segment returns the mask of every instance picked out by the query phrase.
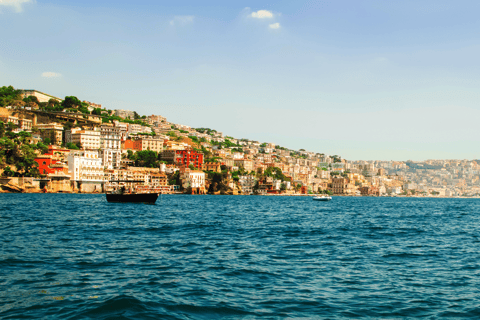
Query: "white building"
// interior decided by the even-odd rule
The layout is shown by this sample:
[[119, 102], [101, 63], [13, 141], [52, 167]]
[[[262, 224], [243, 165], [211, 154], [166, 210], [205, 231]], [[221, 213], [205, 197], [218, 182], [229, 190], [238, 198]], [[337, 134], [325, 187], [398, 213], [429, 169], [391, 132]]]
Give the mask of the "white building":
[[104, 181], [104, 169], [102, 159], [98, 155], [98, 151], [81, 150], [83, 151], [76, 151], [70, 152], [67, 159], [68, 161], [68, 169], [71, 176], [71, 180], [76, 184], [74, 189], [78, 189], [81, 192], [94, 192], [96, 191], [101, 192]]
[[120, 128], [107, 124], [105, 124], [100, 127], [100, 156], [103, 160], [103, 164], [105, 168], [110, 169], [116, 169], [120, 167], [121, 155], [121, 137]]
[[185, 188], [191, 187], [192, 188], [197, 188], [204, 189], [205, 187], [205, 174], [203, 171], [185, 170], [187, 171], [181, 173], [182, 186]]
[[129, 124], [128, 127], [128, 135], [134, 135], [138, 133], [151, 133], [151, 131], [152, 131], [150, 127], [144, 126], [137, 124]]
[[244, 176], [239, 176], [239, 183], [242, 189], [242, 193], [245, 194], [252, 194], [253, 192], [253, 188], [255, 185], [257, 180], [256, 179], [254, 175], [242, 175]]
[[94, 130], [83, 130], [79, 128], [73, 128], [65, 132], [65, 142], [68, 143], [79, 144], [82, 149], [91, 150], [96, 150], [100, 149], [100, 131]]
[[40, 102], [47, 102], [51, 99], [59, 101], [59, 102], [63, 100], [59, 98], [51, 95], [46, 94], [37, 90], [29, 89], [21, 89], [21, 94], [23, 98], [25, 98], [31, 96], [35, 96], [38, 100]]

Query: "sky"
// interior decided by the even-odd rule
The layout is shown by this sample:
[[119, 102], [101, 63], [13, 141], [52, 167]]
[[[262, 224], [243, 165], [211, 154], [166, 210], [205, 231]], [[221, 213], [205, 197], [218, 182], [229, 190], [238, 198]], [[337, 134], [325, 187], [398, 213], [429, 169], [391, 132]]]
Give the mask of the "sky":
[[169, 121], [194, 127], [208, 127], [235, 137], [275, 143], [284, 147], [342, 156], [349, 160], [479, 159], [480, 80], [479, 1], [410, 0], [398, 1], [353, 0], [241, 1], [101, 1], [0, 0], [0, 86], [11, 85], [20, 89], [35, 89], [61, 98], [72, 95], [104, 106], [109, 109], [129, 109], [143, 115], [158, 114], [166, 116]]

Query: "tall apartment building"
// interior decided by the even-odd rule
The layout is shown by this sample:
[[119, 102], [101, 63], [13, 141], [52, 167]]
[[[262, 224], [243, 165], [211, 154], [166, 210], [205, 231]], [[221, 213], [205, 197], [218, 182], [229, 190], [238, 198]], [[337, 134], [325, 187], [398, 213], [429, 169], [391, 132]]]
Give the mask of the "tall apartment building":
[[114, 121], [114, 126], [119, 129], [119, 131], [121, 138], [122, 141], [126, 140], [128, 135], [128, 124], [123, 122], [120, 122], [117, 120]]
[[110, 124], [103, 124], [100, 128], [100, 158], [102, 158], [104, 167], [108, 169], [115, 169], [120, 167], [121, 155], [121, 129]]

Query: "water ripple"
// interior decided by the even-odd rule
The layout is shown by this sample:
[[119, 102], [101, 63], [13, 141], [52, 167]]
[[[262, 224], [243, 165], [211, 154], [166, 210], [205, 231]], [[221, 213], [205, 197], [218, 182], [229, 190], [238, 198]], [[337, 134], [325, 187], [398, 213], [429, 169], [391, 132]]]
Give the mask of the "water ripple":
[[363, 318], [480, 318], [480, 254], [478, 248], [480, 229], [479, 201], [474, 199], [357, 198], [339, 197], [327, 203], [319, 203], [305, 197], [198, 196], [162, 196], [155, 206], [107, 203], [103, 195], [21, 194], [0, 194], [0, 319], [197, 319], [318, 318], [322, 319]]

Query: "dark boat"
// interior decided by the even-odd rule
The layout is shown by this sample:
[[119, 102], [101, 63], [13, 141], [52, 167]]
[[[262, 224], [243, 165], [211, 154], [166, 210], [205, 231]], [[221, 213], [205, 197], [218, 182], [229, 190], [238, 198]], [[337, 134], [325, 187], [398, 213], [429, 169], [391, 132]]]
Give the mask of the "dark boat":
[[[106, 197], [108, 202], [124, 203], [140, 203], [155, 204], [156, 201], [160, 193], [152, 192], [130, 192], [130, 188], [127, 189], [124, 185], [119, 188], [117, 188], [112, 192], [106, 193]], [[118, 183], [122, 182], [125, 183], [140, 183], [144, 181], [140, 180], [112, 180], [111, 183]]]
[[106, 196], [108, 202], [131, 203], [142, 203], [155, 204], [156, 201], [159, 195], [158, 193], [127, 193], [119, 194], [111, 193], [107, 193]]

